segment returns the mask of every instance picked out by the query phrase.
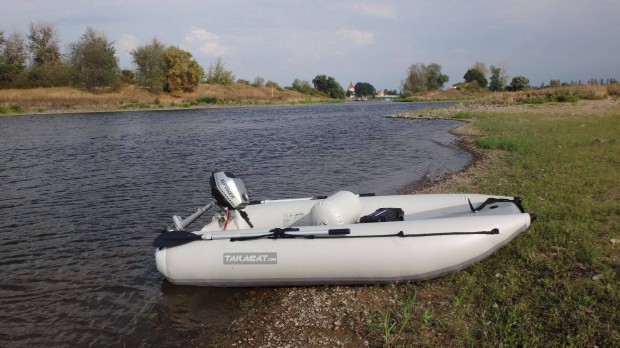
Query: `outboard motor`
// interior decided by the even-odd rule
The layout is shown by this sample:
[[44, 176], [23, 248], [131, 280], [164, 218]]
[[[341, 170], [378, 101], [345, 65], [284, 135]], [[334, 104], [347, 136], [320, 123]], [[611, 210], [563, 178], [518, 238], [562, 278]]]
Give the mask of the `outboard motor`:
[[249, 204], [249, 199], [246, 188], [242, 181], [233, 174], [229, 172], [223, 172], [213, 172], [210, 178], [211, 192], [215, 200], [200, 208], [192, 215], [185, 219], [177, 215], [173, 216], [174, 227], [166, 229], [170, 231], [183, 231], [184, 229], [208, 210], [217, 205], [221, 208], [225, 208], [238, 211], [242, 217], [250, 227], [253, 227], [246, 212], [242, 210]]
[[213, 197], [221, 207], [225, 207], [232, 210], [237, 210], [252, 229], [253, 227], [246, 212], [241, 209], [245, 208], [249, 203], [249, 198], [245, 187], [242, 181], [233, 174], [229, 172], [213, 172], [210, 181], [212, 193]]
[[220, 206], [235, 210], [243, 209], [249, 204], [249, 200], [246, 189], [242, 181], [233, 174], [229, 172], [213, 172], [210, 178], [211, 191], [214, 198]]

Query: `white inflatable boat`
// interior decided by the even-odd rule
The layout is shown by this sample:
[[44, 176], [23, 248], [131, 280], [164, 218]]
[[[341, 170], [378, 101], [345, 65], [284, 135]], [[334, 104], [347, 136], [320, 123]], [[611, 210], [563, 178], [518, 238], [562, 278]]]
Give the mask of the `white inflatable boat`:
[[[177, 216], [173, 217], [174, 224], [154, 240], [157, 269], [171, 282], [177, 284], [215, 286], [255, 286], [382, 283], [425, 280], [456, 271], [483, 259], [527, 229], [536, 215], [524, 213], [520, 198], [471, 194], [396, 195], [388, 196], [358, 195], [345, 191], [337, 192], [327, 197], [318, 197], [256, 202], [250, 203], [243, 183], [229, 172], [216, 172], [210, 177], [214, 201], [184, 220]], [[198, 231], [187, 231], [186, 227], [208, 209], [218, 205], [222, 210], [215, 214], [211, 222]]]

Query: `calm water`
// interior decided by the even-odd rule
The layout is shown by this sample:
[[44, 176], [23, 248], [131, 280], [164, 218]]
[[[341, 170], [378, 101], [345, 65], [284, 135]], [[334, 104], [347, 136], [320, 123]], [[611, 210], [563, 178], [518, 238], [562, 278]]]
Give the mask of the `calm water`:
[[187, 216], [210, 198], [209, 175], [213, 170], [228, 170], [242, 178], [252, 199], [281, 198], [329, 194], [341, 189], [357, 192], [396, 193], [426, 176], [437, 177], [465, 166], [471, 157], [453, 146], [454, 137], [446, 133], [460, 123], [452, 121], [386, 119], [385, 115], [432, 106], [428, 104], [366, 102], [325, 105], [38, 116], [0, 117], [0, 346], [41, 346], [178, 345], [199, 332], [203, 338], [224, 329], [239, 311], [242, 300], [258, 292], [269, 297], [269, 289], [217, 289], [175, 286], [165, 282], [156, 270], [151, 244], [158, 230], [176, 213]]

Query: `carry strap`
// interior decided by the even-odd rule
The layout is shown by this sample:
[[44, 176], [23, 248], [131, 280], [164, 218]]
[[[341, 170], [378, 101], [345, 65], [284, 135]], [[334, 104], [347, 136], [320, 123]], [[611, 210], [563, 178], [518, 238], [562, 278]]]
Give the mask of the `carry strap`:
[[470, 200], [468, 198], [468, 201], [470, 208], [473, 213], [477, 213], [483, 209], [488, 205], [496, 203], [507, 202], [515, 204], [519, 209], [521, 213], [525, 212], [522, 206], [522, 199], [519, 197], [514, 197], [513, 199], [501, 198], [496, 198], [493, 197], [489, 198], [480, 205], [478, 207], [474, 208]]

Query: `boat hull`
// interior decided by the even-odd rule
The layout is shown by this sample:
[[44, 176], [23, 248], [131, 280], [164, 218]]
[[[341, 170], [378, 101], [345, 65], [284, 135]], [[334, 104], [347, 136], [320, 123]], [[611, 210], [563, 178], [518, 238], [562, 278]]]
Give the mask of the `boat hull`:
[[[156, 249], [156, 261], [158, 269], [173, 284], [212, 286], [269, 286], [292, 285], [393, 283], [431, 279], [462, 269], [487, 257], [527, 229], [532, 221], [531, 215], [521, 212], [520, 208], [510, 203], [499, 203], [478, 212], [471, 212], [467, 199], [479, 203], [492, 196], [470, 195], [427, 195], [415, 201], [414, 196], [391, 196], [360, 198], [362, 214], [387, 205], [404, 207], [405, 221], [370, 223], [352, 223], [322, 226], [297, 226], [298, 232], [325, 231], [336, 228], [349, 231], [347, 235], [324, 235], [313, 238], [298, 237], [294, 238], [221, 239], [199, 240], [178, 246]], [[292, 210], [299, 217], [308, 215], [311, 208], [316, 202], [289, 202], [285, 204], [270, 203], [247, 209], [248, 215], [257, 221], [262, 208], [281, 212], [276, 216], [290, 216]], [[238, 235], [262, 233], [268, 235], [272, 229], [258, 226], [252, 229], [245, 228], [242, 221], [229, 225]], [[232, 231], [222, 232], [219, 223], [215, 221], [196, 233], [207, 237]], [[270, 219], [284, 222], [273, 227], [289, 227], [296, 222], [306, 223], [308, 218], [292, 219]]]

